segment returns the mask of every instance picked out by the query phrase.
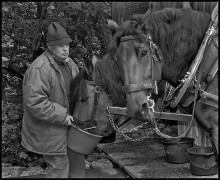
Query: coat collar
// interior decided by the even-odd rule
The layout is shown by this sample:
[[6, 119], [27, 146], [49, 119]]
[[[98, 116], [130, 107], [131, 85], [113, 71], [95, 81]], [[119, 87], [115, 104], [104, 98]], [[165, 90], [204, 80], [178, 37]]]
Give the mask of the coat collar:
[[[46, 48], [45, 54], [49, 61], [51, 65], [52, 66], [59, 71], [60, 71], [58, 64], [58, 63], [54, 58], [50, 51], [47, 49]], [[71, 73], [74, 78], [73, 74], [72, 70], [71, 59], [69, 58], [63, 63], [67, 64], [67, 65], [71, 71], [72, 73]]]
[[51, 64], [54, 68], [59, 69], [57, 63], [54, 58], [50, 51], [47, 49], [46, 48], [45, 54]]

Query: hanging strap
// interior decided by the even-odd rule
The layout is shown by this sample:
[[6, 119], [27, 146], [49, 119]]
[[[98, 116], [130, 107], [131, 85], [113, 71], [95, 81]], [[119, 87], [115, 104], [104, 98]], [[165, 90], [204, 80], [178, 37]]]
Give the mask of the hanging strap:
[[158, 135], [167, 139], [172, 140], [172, 142], [178, 142], [183, 138], [184, 138], [189, 131], [192, 125], [194, 118], [195, 111], [196, 101], [198, 94], [199, 86], [201, 79], [202, 73], [201, 69], [199, 72], [198, 79], [196, 87], [194, 99], [193, 110], [191, 120], [189, 125], [186, 131], [182, 134], [180, 136], [174, 137], [167, 135], [166, 135], [159, 131], [158, 127], [157, 129], [157, 124], [154, 117], [153, 122], [155, 124], [153, 124], [155, 127], [155, 131], [157, 135], [158, 133]]

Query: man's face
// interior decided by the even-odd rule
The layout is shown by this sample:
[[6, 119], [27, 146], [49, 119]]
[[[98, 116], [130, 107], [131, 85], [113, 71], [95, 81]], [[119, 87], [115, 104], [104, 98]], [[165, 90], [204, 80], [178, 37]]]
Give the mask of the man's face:
[[61, 45], [51, 46], [48, 47], [51, 52], [55, 55], [55, 57], [61, 60], [65, 60], [69, 55], [69, 44], [65, 44]]

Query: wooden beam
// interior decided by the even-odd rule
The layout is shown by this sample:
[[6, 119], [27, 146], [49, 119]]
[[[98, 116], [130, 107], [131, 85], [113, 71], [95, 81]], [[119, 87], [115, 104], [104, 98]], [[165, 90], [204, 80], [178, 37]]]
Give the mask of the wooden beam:
[[[187, 122], [191, 120], [192, 116], [193, 115], [187, 114], [181, 114], [175, 113], [165, 112], [161, 112], [155, 111], [154, 114], [155, 118], [157, 118], [169, 120], [182, 121]], [[114, 114], [127, 115], [127, 109], [123, 107], [109, 107], [109, 109], [110, 113]]]

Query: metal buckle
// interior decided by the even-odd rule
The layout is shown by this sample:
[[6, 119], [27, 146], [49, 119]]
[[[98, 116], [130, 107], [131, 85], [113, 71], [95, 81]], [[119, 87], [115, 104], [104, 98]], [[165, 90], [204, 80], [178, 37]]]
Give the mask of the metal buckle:
[[100, 93], [100, 87], [99, 86], [95, 86], [95, 91], [96, 93]]
[[154, 112], [154, 108], [155, 104], [154, 100], [150, 99], [151, 94], [150, 96], [149, 94], [149, 96], [147, 96], [148, 103], [149, 105], [149, 109], [152, 109], [152, 112]]

